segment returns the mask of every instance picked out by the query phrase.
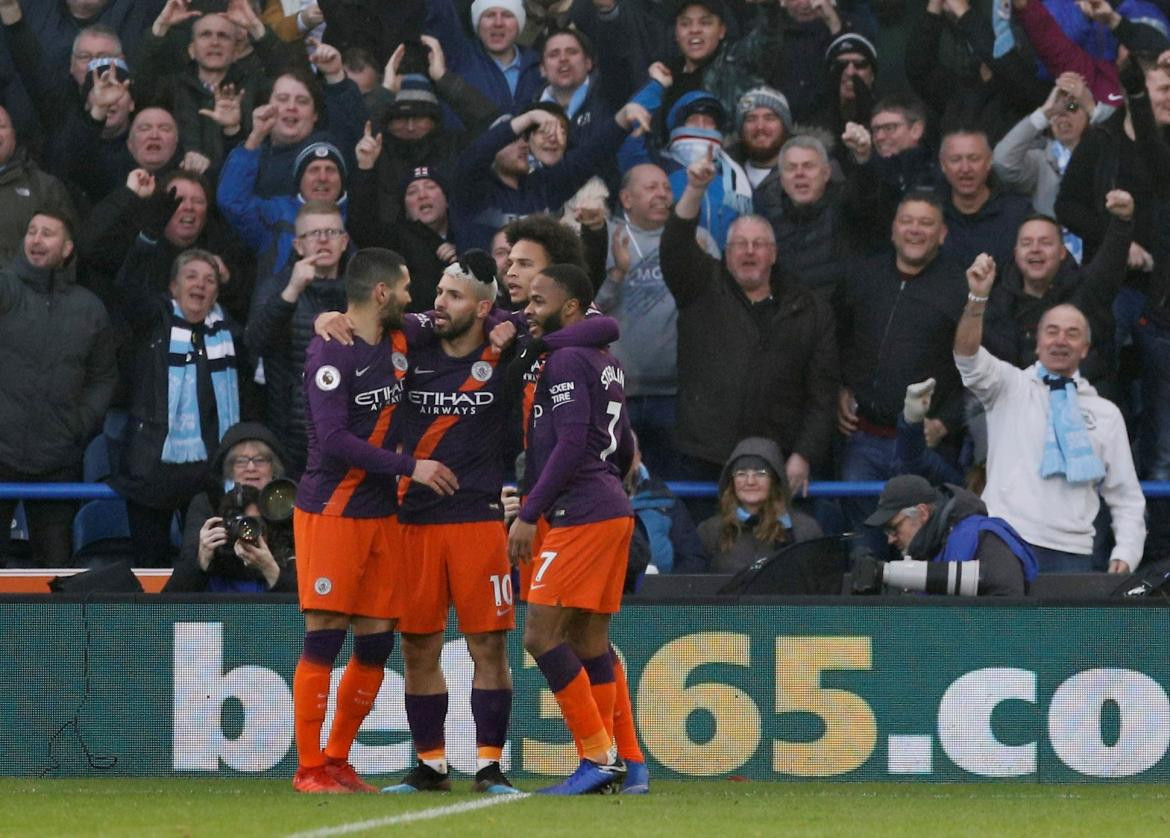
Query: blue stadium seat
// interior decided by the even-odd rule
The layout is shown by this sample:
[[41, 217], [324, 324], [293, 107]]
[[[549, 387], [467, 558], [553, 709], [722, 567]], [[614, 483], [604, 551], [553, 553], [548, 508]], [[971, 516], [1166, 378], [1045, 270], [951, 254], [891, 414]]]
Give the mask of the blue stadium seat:
[[83, 458], [83, 481], [89, 483], [94, 483], [103, 481], [111, 475], [112, 469], [110, 454], [110, 439], [103, 433], [93, 438], [87, 446]]
[[128, 411], [116, 409], [111, 409], [106, 414], [104, 420], [102, 434], [112, 440], [120, 440], [124, 433], [128, 420]]
[[111, 552], [126, 553], [130, 552], [130, 536], [127, 510], [124, 500], [120, 499], [100, 499], [87, 502], [78, 510], [73, 523], [73, 546], [75, 556], [86, 556], [97, 553], [105, 554]]
[[18, 502], [13, 513], [13, 520], [9, 522], [10, 534], [10, 539], [27, 541], [29, 537], [29, 531], [23, 502]]

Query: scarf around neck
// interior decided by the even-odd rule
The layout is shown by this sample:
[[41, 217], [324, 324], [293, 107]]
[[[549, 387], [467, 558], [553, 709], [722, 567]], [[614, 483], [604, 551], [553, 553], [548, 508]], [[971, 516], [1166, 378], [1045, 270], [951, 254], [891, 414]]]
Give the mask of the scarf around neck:
[[1095, 452], [1080, 410], [1075, 381], [1071, 378], [1053, 374], [1038, 362], [1036, 366], [1036, 377], [1049, 387], [1049, 412], [1040, 475], [1045, 478], [1060, 475], [1073, 484], [1095, 482], [1105, 477], [1105, 466]]
[[239, 421], [239, 392], [234, 343], [220, 306], [216, 303], [202, 323], [194, 325], [186, 321], [176, 300], [171, 300], [167, 404], [168, 433], [162, 448], [162, 461], [168, 463], [190, 463], [208, 459], [208, 451], [204, 441], [198, 393], [198, 363], [197, 338], [202, 342], [216, 405], [219, 437]]

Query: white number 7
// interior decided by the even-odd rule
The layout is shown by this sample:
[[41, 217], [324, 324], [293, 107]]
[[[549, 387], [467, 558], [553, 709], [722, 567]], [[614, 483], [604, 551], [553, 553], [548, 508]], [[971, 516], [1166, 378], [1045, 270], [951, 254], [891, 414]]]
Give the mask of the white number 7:
[[541, 565], [534, 576], [532, 581], [535, 583], [540, 583], [545, 573], [552, 562], [559, 554], [555, 551], [545, 551], [540, 554]]
[[613, 454], [616, 450], [618, 446], [618, 441], [615, 435], [615, 428], [621, 414], [622, 404], [616, 401], [608, 401], [606, 409], [606, 413], [612, 417], [608, 425], [608, 432], [610, 439], [609, 445], [601, 452], [600, 457], [601, 461], [606, 461], [609, 455]]

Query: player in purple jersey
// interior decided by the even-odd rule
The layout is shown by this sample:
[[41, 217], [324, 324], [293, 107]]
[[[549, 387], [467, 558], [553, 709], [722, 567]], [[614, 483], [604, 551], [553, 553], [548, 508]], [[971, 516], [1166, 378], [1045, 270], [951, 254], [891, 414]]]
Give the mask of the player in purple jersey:
[[513, 598], [499, 492], [504, 474], [499, 442], [506, 413], [502, 395], [505, 368], [484, 330], [497, 293], [494, 261], [484, 251], [470, 251], [445, 270], [439, 282], [432, 319], [438, 343], [412, 349], [398, 433], [404, 448], [418, 457], [436, 457], [451, 467], [459, 480], [459, 492], [442, 498], [413, 485], [401, 485], [400, 511], [408, 568], [404, 576], [408, 605], [400, 620], [405, 668], [405, 706], [419, 762], [402, 782], [383, 791], [399, 793], [450, 789], [444, 728], [448, 707], [447, 686], [440, 663], [448, 610], [453, 604], [474, 665], [470, 705], [476, 726], [477, 792], [516, 793], [500, 767], [512, 702], [512, 687], [505, 634], [514, 625]]
[[[382, 684], [385, 663], [393, 647], [393, 631], [402, 607], [395, 586], [400, 577], [397, 525], [393, 517], [395, 476], [405, 474], [445, 495], [458, 490], [456, 475], [439, 462], [402, 455], [386, 448], [391, 416], [401, 395], [401, 366], [385, 337], [388, 332], [405, 347], [401, 332], [403, 307], [409, 302], [409, 274], [400, 256], [388, 250], [370, 249], [356, 253], [346, 269], [347, 314], [354, 327], [355, 342], [349, 347], [315, 338], [308, 348], [304, 382], [309, 430], [309, 464], [299, 488], [293, 524], [298, 558], [298, 593], [306, 624], [303, 651], [294, 675], [294, 716], [298, 761], [294, 790], [311, 793], [375, 792], [348, 763], [349, 749]], [[331, 670], [350, 627], [354, 633], [354, 651], [338, 686], [337, 709], [327, 745], [322, 749], [320, 739], [330, 686]]]
[[[529, 595], [523, 643], [542, 671], [583, 754], [579, 767], [566, 781], [542, 791], [553, 794], [581, 794], [607, 786], [623, 777], [626, 769], [613, 748], [613, 717], [616, 689], [608, 634], [611, 617], [619, 608], [634, 518], [621, 480], [631, 463], [634, 446], [625, 407], [622, 366], [606, 350], [571, 346], [550, 352], [537, 382], [527, 435], [526, 468], [533, 475], [532, 488], [510, 530], [508, 548], [512, 563], [532, 561], [538, 520], [543, 517], [549, 528], [537, 548]], [[574, 265], [551, 265], [534, 277], [526, 312], [533, 337], [543, 337], [584, 319], [593, 295], [586, 272]]]

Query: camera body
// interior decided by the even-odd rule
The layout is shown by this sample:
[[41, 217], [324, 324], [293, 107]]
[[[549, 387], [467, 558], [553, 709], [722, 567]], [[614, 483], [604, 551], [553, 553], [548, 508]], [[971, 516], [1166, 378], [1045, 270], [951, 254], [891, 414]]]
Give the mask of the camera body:
[[210, 574], [235, 579], [262, 579], [260, 572], [245, 565], [235, 551], [238, 542], [258, 546], [263, 539], [277, 563], [283, 566], [293, 554], [291, 526], [292, 509], [297, 485], [291, 480], [281, 479], [270, 482], [262, 491], [247, 485], [238, 485], [222, 497], [218, 510], [228, 539], [215, 550], [208, 568]]

